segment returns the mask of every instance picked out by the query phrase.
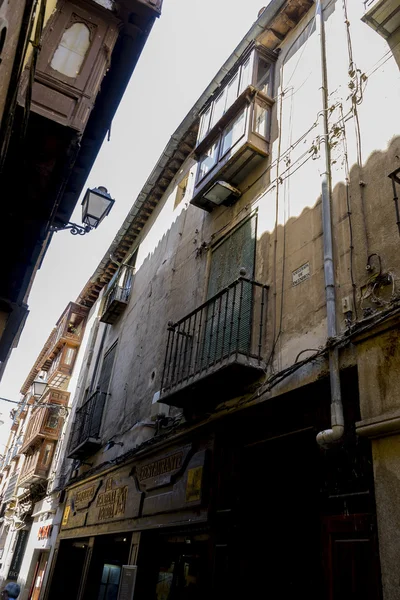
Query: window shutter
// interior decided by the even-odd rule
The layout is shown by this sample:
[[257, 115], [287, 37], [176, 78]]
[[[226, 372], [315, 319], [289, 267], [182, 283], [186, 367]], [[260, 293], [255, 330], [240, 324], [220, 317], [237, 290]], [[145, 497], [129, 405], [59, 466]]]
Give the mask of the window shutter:
[[98, 386], [104, 394], [108, 392], [111, 377], [112, 369], [115, 357], [117, 345], [116, 342], [107, 352], [104, 356], [102, 366], [101, 372], [99, 377]]
[[254, 214], [242, 224], [238, 226], [235, 230], [214, 249], [212, 255], [207, 297], [210, 298], [238, 278], [242, 267], [246, 268], [246, 277], [252, 279], [254, 275], [256, 232], [257, 215]]
[[[233, 347], [239, 352], [246, 354], [250, 353], [252, 318], [252, 284], [243, 280], [242, 283], [229, 290], [226, 301], [221, 306], [218, 299], [210, 304], [206, 318], [204, 343], [206, 362], [213, 362], [217, 357], [226, 356]], [[238, 226], [224, 241], [213, 250], [208, 289], [208, 300], [240, 277], [240, 270], [243, 266], [246, 270], [246, 278], [253, 279], [254, 275], [255, 259], [256, 229], [257, 217], [256, 213]], [[216, 329], [219, 323], [228, 323], [229, 332], [222, 343], [222, 337], [217, 335]], [[229, 339], [232, 345], [230, 349]]]

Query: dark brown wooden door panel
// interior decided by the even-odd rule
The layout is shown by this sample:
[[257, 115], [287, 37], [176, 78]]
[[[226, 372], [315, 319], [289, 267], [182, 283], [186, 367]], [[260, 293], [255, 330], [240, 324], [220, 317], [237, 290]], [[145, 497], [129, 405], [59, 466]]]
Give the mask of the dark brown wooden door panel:
[[338, 515], [325, 518], [323, 522], [323, 544], [324, 550], [323, 561], [326, 578], [327, 596], [328, 600], [377, 600], [381, 598], [380, 589], [379, 562], [376, 539], [375, 526], [371, 515]]

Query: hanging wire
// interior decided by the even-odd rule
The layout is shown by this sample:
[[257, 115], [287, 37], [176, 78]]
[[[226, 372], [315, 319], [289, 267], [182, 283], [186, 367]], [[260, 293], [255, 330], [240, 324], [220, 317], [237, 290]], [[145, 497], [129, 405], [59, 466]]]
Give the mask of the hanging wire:
[[343, 107], [341, 103], [339, 108], [343, 124], [342, 129], [342, 138], [344, 158], [345, 172], [346, 184], [345, 182], [346, 194], [346, 203], [349, 228], [350, 246], [350, 274], [352, 289], [353, 303], [356, 321], [358, 318], [356, 291], [357, 287], [355, 282], [354, 271], [354, 244], [352, 218], [351, 198], [350, 185], [350, 173], [348, 157], [348, 150], [346, 132], [343, 116]]

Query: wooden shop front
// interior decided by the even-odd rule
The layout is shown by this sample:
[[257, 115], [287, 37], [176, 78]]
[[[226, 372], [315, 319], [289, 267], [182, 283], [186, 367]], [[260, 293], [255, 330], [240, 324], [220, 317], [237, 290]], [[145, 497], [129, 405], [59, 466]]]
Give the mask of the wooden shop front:
[[[179, 531], [188, 528], [192, 530], [204, 529], [207, 523], [209, 495], [206, 490], [213, 443], [210, 439], [178, 444], [153, 450], [120, 467], [111, 469], [68, 488], [60, 533], [58, 538], [45, 600], [96, 600], [118, 598], [123, 565], [136, 565], [143, 532], [152, 530], [175, 531], [182, 538]], [[140, 598], [137, 592], [129, 592], [129, 600]]]

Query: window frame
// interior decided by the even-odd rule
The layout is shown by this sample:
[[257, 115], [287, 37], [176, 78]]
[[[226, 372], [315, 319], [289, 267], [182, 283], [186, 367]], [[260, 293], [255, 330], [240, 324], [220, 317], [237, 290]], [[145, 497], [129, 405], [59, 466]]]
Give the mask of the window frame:
[[[245, 137], [248, 130], [249, 122], [248, 124], [249, 116], [249, 111], [252, 108], [246, 105], [242, 110], [238, 112], [234, 118], [225, 126], [221, 133], [220, 138], [219, 151], [219, 155], [217, 163], [224, 159], [229, 152]], [[224, 140], [224, 136], [229, 127], [237, 120], [239, 116], [244, 113], [244, 120], [243, 131], [241, 135], [228, 149], [223, 152]]]
[[[270, 67], [269, 72], [268, 95], [261, 91], [259, 92], [271, 100], [274, 92], [274, 66], [277, 56], [267, 49], [253, 44], [246, 54], [244, 55], [234, 71], [225, 80], [221, 85], [217, 93], [209, 101], [200, 115], [200, 121], [198, 135], [196, 143], [196, 149], [205, 140], [210, 133], [217, 129], [218, 124], [226, 113], [249, 87], [257, 88], [257, 83], [256, 79], [260, 61], [262, 60], [268, 63]], [[237, 78], [236, 97], [227, 107], [228, 89], [236, 77]], [[214, 121], [215, 112], [215, 108], [219, 100], [223, 96], [225, 97], [223, 110], [217, 121]], [[243, 88], [243, 75], [248, 62], [250, 75], [247, 85]], [[208, 115], [208, 121], [207, 126], [203, 129], [204, 115]]]

